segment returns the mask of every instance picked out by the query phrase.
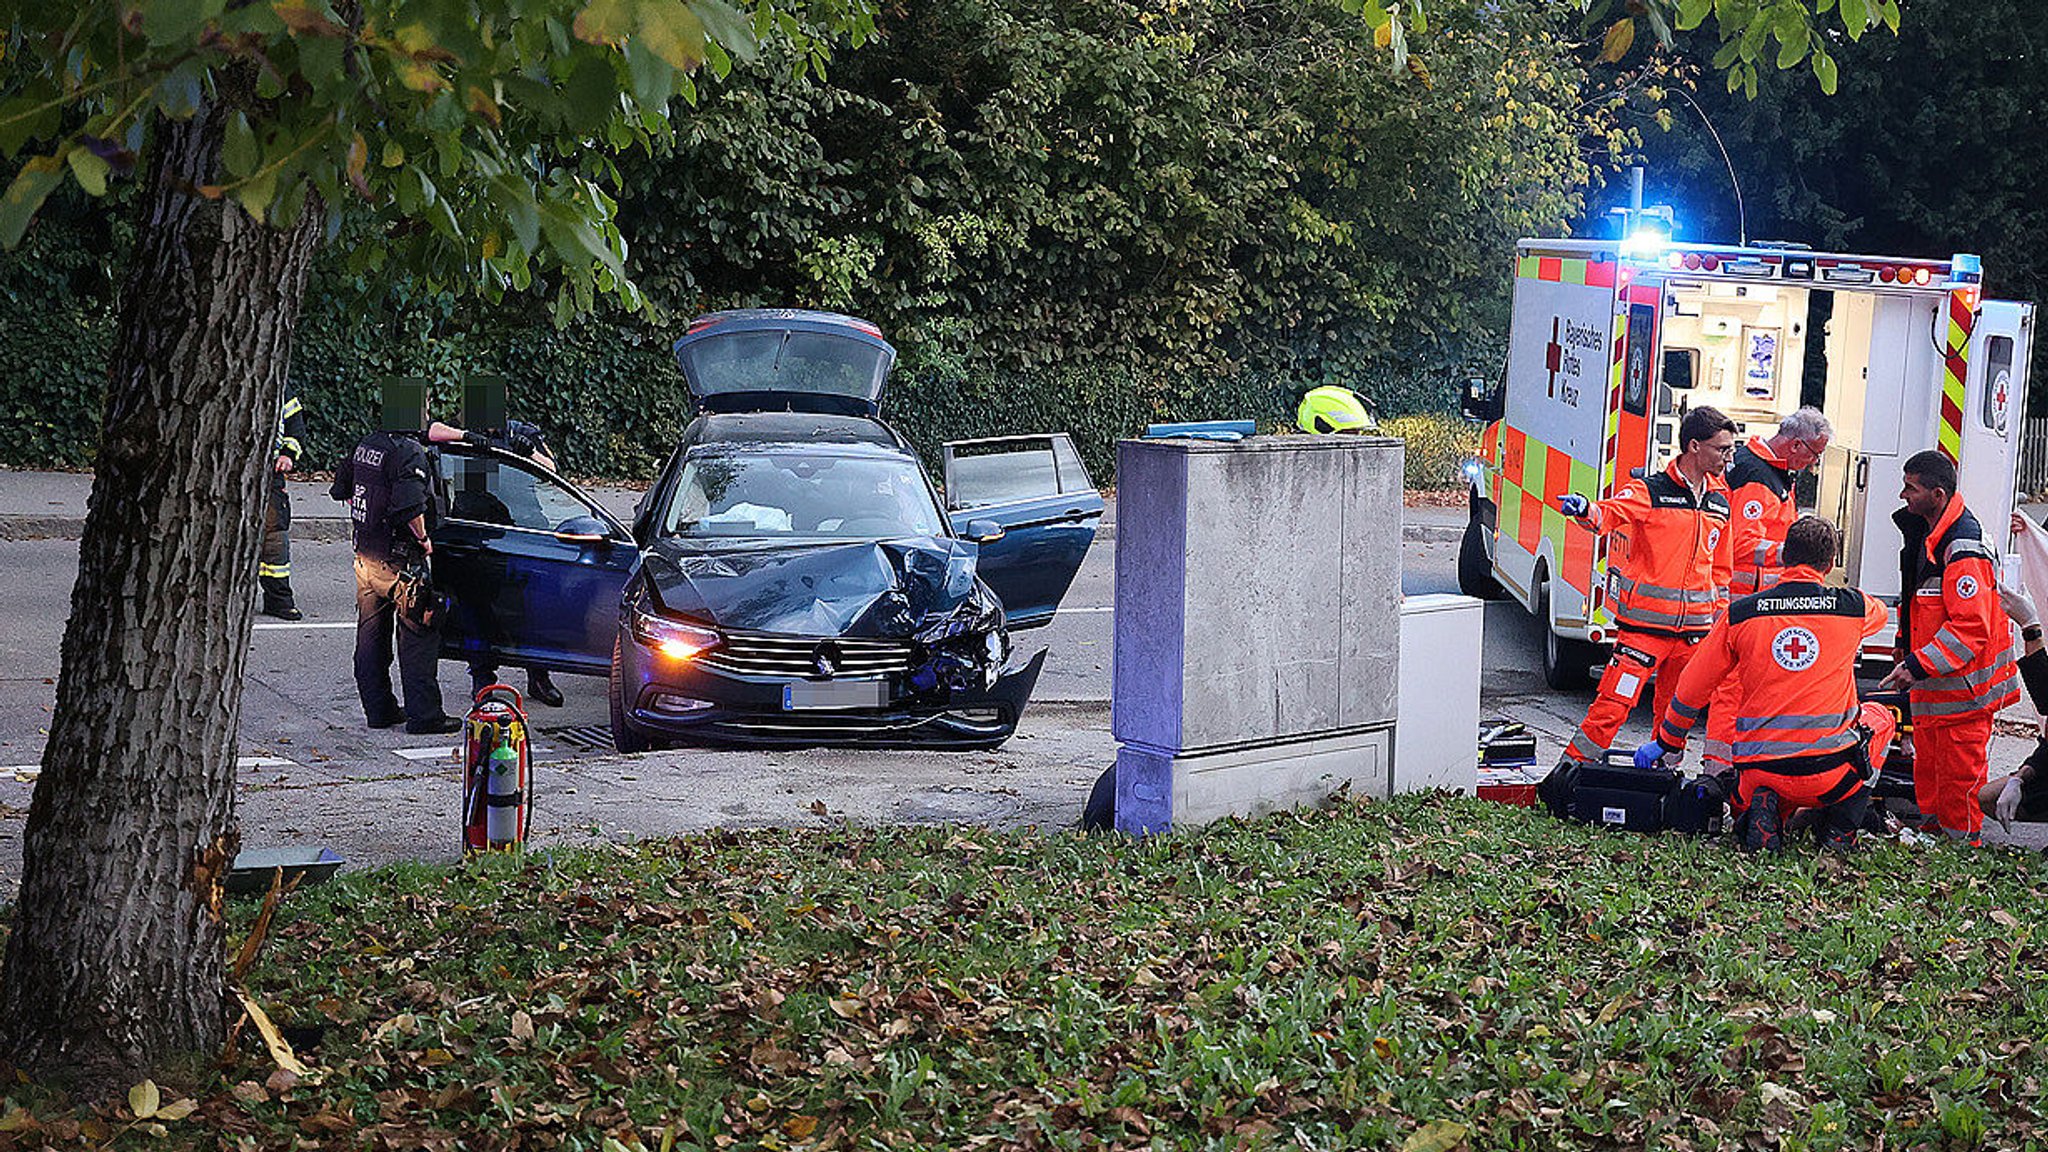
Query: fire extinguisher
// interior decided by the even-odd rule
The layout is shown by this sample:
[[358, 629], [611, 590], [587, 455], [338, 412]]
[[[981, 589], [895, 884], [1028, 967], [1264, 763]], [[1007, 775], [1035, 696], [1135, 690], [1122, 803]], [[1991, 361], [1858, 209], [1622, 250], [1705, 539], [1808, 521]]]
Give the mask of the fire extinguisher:
[[521, 849], [527, 836], [531, 809], [531, 766], [527, 734], [527, 717], [517, 691], [506, 684], [493, 684], [478, 691], [466, 719], [465, 762], [463, 788], [462, 836], [465, 853]]

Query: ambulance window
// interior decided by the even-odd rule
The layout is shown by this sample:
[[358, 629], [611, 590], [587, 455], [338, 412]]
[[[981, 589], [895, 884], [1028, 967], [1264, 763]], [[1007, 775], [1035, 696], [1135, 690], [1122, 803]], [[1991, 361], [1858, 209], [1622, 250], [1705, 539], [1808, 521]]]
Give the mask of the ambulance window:
[[1699, 351], [1695, 349], [1668, 348], [1664, 351], [1662, 380], [1665, 385], [1674, 389], [1690, 389], [1695, 387]]
[[1979, 412], [1983, 428], [2003, 433], [2010, 396], [2015, 343], [2012, 337], [1991, 335], [1986, 342], [1985, 384]]

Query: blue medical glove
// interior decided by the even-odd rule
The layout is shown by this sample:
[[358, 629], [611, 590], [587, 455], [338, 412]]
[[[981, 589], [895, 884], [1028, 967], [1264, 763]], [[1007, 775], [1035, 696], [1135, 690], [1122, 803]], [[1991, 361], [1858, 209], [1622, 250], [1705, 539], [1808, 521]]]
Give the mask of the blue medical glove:
[[1564, 514], [1575, 518], [1584, 516], [1590, 508], [1590, 502], [1583, 496], [1576, 494], [1565, 494], [1557, 499], [1557, 506]]
[[1653, 739], [1640, 745], [1634, 754], [1633, 763], [1638, 770], [1649, 770], [1658, 767], [1665, 757], [1676, 755], [1680, 750], [1670, 748], [1659, 740]]

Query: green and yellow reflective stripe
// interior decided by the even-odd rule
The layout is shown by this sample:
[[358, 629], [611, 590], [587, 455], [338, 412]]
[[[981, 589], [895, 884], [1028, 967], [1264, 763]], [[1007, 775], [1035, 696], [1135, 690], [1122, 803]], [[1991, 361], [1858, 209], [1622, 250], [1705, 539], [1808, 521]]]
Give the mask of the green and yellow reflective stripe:
[[298, 397], [292, 396], [285, 401], [282, 412], [282, 418], [289, 418], [299, 414], [303, 409], [301, 401]]
[[288, 578], [290, 574], [290, 564], [276, 565], [264, 563], [259, 565], [259, 576], [266, 578]]

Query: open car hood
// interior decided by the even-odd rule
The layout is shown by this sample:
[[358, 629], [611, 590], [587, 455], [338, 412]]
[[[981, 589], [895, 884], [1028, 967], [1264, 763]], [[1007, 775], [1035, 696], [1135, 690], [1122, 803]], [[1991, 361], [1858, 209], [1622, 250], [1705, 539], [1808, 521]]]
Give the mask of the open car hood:
[[662, 609], [725, 629], [824, 637], [908, 638], [957, 613], [976, 595], [976, 548], [947, 538], [919, 537], [877, 541], [694, 540], [672, 537], [657, 541], [644, 557], [644, 569]]

